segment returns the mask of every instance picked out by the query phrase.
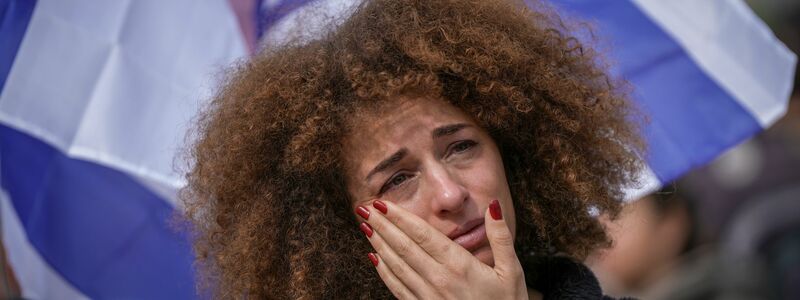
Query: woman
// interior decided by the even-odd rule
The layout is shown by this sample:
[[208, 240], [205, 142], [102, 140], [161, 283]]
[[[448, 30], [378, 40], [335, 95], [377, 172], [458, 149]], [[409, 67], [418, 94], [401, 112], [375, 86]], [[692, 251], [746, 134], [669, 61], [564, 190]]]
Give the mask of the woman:
[[191, 153], [194, 163], [183, 198], [195, 233], [194, 242], [203, 285], [219, 298], [388, 298], [444, 298], [481, 297], [515, 298], [601, 297], [595, 278], [579, 263], [591, 250], [609, 243], [602, 227], [589, 211], [615, 215], [624, 189], [640, 166], [636, 153], [642, 149], [627, 98], [607, 76], [595, 55], [568, 34], [559, 18], [543, 8], [535, 11], [504, 1], [446, 1], [376, 0], [363, 2], [349, 18], [319, 39], [271, 48], [237, 67], [200, 120], [197, 141]]

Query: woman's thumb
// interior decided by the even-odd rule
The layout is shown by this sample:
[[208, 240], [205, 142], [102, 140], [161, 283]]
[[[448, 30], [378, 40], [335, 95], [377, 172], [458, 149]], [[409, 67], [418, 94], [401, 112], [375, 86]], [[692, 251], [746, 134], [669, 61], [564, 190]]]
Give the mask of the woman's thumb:
[[502, 209], [498, 200], [493, 200], [490, 204], [485, 215], [485, 226], [487, 235], [492, 251], [494, 259], [494, 269], [501, 277], [510, 276], [519, 271], [521, 267], [516, 255], [514, 247], [514, 238], [503, 217]]

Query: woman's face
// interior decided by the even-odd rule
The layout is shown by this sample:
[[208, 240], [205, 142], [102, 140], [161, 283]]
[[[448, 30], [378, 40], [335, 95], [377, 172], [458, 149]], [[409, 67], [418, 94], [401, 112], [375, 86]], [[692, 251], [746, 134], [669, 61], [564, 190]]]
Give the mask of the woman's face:
[[480, 127], [464, 112], [444, 101], [425, 98], [399, 100], [382, 108], [380, 112], [361, 119], [346, 144], [348, 167], [348, 190], [354, 200], [353, 207], [370, 204], [374, 200], [391, 201], [418, 216], [474, 254], [481, 261], [493, 267], [492, 253], [483, 226], [485, 210], [493, 199], [499, 200], [511, 232], [515, 233], [515, 215], [502, 161], [498, 148], [486, 131]]

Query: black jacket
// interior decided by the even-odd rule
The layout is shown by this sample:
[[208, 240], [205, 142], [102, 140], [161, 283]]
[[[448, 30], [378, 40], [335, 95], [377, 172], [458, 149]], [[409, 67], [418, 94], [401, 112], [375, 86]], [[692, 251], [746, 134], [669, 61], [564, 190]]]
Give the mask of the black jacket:
[[528, 259], [522, 262], [527, 286], [542, 293], [545, 300], [568, 299], [600, 299], [607, 300], [614, 299], [603, 294], [598, 281], [590, 269], [581, 263], [566, 257], [551, 256], [553, 257], [539, 257]]

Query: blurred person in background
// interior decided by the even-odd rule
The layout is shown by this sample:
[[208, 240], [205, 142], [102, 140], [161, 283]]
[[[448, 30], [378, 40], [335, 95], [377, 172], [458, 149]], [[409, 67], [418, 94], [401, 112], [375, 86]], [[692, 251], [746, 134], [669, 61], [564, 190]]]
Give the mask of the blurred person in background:
[[[795, 90], [786, 115], [769, 130], [731, 150], [709, 165], [692, 172], [672, 185], [625, 206], [619, 220], [606, 223], [614, 241], [612, 248], [597, 252], [589, 258], [588, 263], [598, 276], [602, 286], [610, 294], [636, 295], [645, 299], [800, 299], [800, 200], [800, 94]], [[796, 52], [800, 45], [800, 3], [772, 1], [749, 2], [775, 31], [778, 37]]]
[[612, 295], [619, 294], [642, 295], [651, 286], [660, 281], [674, 270], [684, 255], [695, 248], [693, 218], [686, 201], [672, 192], [673, 187], [669, 187], [625, 205], [617, 221], [611, 222], [604, 216], [600, 218], [606, 224], [613, 241], [613, 248], [598, 251], [588, 259], [588, 263], [595, 272], [603, 287]]
[[606, 222], [614, 242], [613, 248], [595, 253], [589, 260], [589, 264], [598, 276], [602, 286], [610, 294], [636, 295], [645, 299], [800, 299], [800, 218], [800, 171], [800, 110], [796, 100], [791, 105], [788, 115], [773, 128], [762, 135], [733, 149], [708, 166], [695, 171], [671, 186], [626, 205], [617, 222]]

